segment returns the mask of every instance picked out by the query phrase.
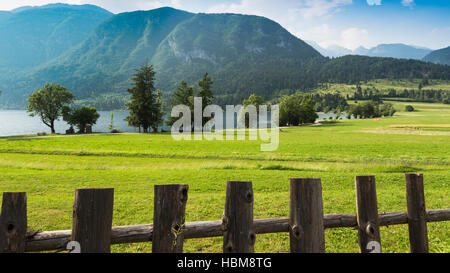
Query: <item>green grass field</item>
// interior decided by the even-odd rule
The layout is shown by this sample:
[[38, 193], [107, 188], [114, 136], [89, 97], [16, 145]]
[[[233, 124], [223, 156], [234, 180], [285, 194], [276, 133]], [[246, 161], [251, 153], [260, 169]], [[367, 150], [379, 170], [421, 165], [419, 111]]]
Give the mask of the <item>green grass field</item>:
[[[115, 187], [115, 200], [113, 226], [151, 223], [153, 215], [153, 187], [157, 184], [185, 183], [190, 185], [185, 221], [220, 220], [224, 209], [226, 180], [252, 181], [255, 194], [254, 203], [254, 218], [287, 217], [289, 213], [289, 177], [315, 177], [322, 178], [325, 213], [355, 213], [354, 175], [376, 175], [379, 212], [406, 211], [404, 172], [419, 172], [424, 174], [426, 202], [427, 209], [450, 209], [450, 105], [411, 103], [418, 111], [410, 113], [403, 112], [405, 103], [394, 102], [399, 111], [393, 118], [341, 121], [320, 126], [282, 129], [279, 149], [274, 152], [260, 152], [260, 141], [174, 141], [169, 134], [146, 135], [138, 134], [58, 137], [9, 137], [0, 139], [0, 191], [24, 191], [28, 193], [28, 208], [29, 230], [58, 230], [71, 228], [72, 208], [75, 189], [89, 187]], [[352, 229], [326, 229], [326, 252], [358, 252], [357, 231]], [[409, 246], [407, 225], [382, 227], [381, 238], [384, 252], [409, 252]], [[450, 222], [428, 223], [430, 248], [431, 252], [450, 252]], [[256, 252], [289, 252], [289, 241], [288, 234], [257, 235]], [[184, 252], [222, 252], [222, 238], [186, 240]], [[113, 252], [151, 252], [151, 243], [113, 246]]]
[[[378, 79], [360, 83], [362, 89], [366, 89], [375, 88], [381, 91], [387, 91], [391, 89], [394, 89], [398, 91], [402, 91], [406, 89], [411, 90], [418, 90], [418, 87], [421, 81], [420, 79], [405, 79], [401, 80]], [[327, 86], [321, 87], [314, 90], [314, 92], [325, 93], [339, 93], [343, 95], [353, 95], [356, 91], [356, 84], [328, 84]], [[450, 91], [450, 81], [440, 80], [430, 80], [428, 85], [423, 87], [422, 90], [443, 90]]]

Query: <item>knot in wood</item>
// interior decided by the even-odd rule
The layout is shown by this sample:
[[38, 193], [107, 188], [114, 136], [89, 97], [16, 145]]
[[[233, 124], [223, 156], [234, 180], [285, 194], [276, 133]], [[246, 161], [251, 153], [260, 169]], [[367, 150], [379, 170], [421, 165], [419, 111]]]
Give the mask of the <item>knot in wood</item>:
[[245, 200], [249, 203], [253, 202], [253, 194], [252, 190], [248, 190], [245, 194]]
[[366, 225], [366, 234], [371, 237], [374, 237], [375, 236], [376, 226], [374, 223], [370, 222]]
[[230, 242], [226, 245], [225, 250], [225, 252], [230, 253], [232, 253], [234, 249], [233, 246], [232, 242]]
[[12, 223], [8, 223], [6, 227], [7, 228], [7, 232], [9, 233], [13, 233], [15, 229], [15, 225]]
[[252, 230], [249, 234], [249, 243], [252, 245], [254, 245], [256, 240], [256, 235]]
[[186, 186], [179, 188], [179, 199], [181, 203], [186, 203], [188, 199], [188, 187]]
[[301, 226], [295, 225], [292, 228], [292, 232], [294, 236], [296, 239], [300, 239], [303, 235], [303, 228]]
[[222, 220], [221, 228], [223, 232], [224, 231], [228, 230], [229, 222], [229, 221], [226, 215], [223, 215]]

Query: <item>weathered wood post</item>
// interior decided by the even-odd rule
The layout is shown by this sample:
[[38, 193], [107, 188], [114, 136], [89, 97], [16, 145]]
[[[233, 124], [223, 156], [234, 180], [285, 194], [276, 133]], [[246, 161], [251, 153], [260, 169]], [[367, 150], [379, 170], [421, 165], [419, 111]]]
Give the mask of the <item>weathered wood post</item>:
[[325, 240], [324, 235], [322, 190], [321, 179], [293, 178], [290, 181], [290, 216], [289, 220], [290, 244], [291, 253], [325, 253]]
[[27, 228], [27, 200], [26, 193], [22, 192], [16, 193], [5, 192], [3, 195], [2, 208], [0, 218], [0, 253], [23, 253], [25, 250], [25, 240]]
[[77, 189], [75, 192], [75, 198], [73, 212], [73, 223], [71, 240], [79, 243], [81, 253], [109, 253], [110, 251], [113, 213], [114, 189]]
[[253, 253], [256, 236], [253, 224], [253, 204], [254, 196], [251, 182], [227, 181], [225, 212], [224, 213], [222, 227], [224, 231], [223, 242], [223, 253]]
[[185, 217], [185, 212], [188, 195], [188, 185], [157, 185], [153, 188], [155, 189], [154, 204], [154, 219], [152, 241], [152, 253], [182, 253], [183, 248]]
[[412, 253], [428, 253], [427, 221], [424, 192], [423, 175], [421, 174], [405, 174], [406, 182], [407, 215], [408, 219], [409, 232], [410, 248]]
[[360, 252], [363, 253], [381, 253], [381, 245], [379, 225], [378, 214], [376, 190], [375, 176], [356, 176], [355, 180], [356, 190], [357, 214], [358, 231]]

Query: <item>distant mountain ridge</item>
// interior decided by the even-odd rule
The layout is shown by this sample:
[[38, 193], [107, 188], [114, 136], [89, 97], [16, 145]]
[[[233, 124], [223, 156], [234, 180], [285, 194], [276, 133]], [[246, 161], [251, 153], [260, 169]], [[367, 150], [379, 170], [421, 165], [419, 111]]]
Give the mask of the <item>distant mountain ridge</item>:
[[368, 50], [368, 52], [364, 55], [368, 56], [377, 57], [389, 57], [401, 59], [413, 59], [420, 60], [432, 51], [431, 49], [427, 49], [420, 47], [413, 46], [402, 44], [381, 44]]
[[449, 47], [437, 50], [432, 52], [423, 58], [424, 61], [430, 62], [438, 64], [442, 64], [449, 65], [450, 67], [450, 45]]
[[308, 41], [311, 45], [323, 55], [329, 57], [339, 57], [347, 55], [358, 55], [376, 57], [382, 57], [402, 59], [413, 59], [420, 60], [428, 54], [432, 52], [432, 50], [427, 48], [402, 44], [381, 44], [376, 46], [369, 49], [361, 46], [354, 50], [352, 50], [336, 45], [332, 45], [325, 48], [322, 47], [316, 43], [311, 41]]
[[[130, 79], [138, 67], [146, 63], [154, 64], [156, 74], [156, 87], [162, 91], [167, 103], [170, 94], [183, 79], [194, 86], [207, 71], [213, 79], [214, 102], [222, 105], [239, 103], [253, 93], [270, 100], [297, 90], [309, 91], [324, 82], [337, 82], [356, 83], [362, 80], [382, 78], [426, 77], [440, 79], [450, 79], [450, 67], [413, 60], [404, 60], [358, 56], [348, 56], [331, 59], [323, 56], [311, 46], [293, 35], [277, 23], [264, 17], [235, 14], [216, 14], [192, 13], [167, 7], [146, 11], [128, 12], [114, 15], [96, 6], [57, 5], [27, 8], [16, 13], [10, 12], [0, 13], [0, 21], [9, 23], [0, 25], [0, 39], [4, 38], [5, 32], [14, 26], [23, 28], [13, 35], [31, 40], [23, 45], [18, 41], [2, 44], [8, 51], [0, 62], [0, 90], [4, 91], [0, 99], [0, 106], [10, 108], [24, 108], [28, 94], [50, 81], [66, 86], [84, 104], [113, 109], [124, 106], [127, 94], [126, 90], [131, 87]], [[345, 49], [337, 47], [329, 48], [346, 54]], [[13, 24], [12, 18], [19, 18], [20, 24]], [[21, 51], [25, 52], [18, 58]]]
[[264, 17], [234, 14], [195, 14], [171, 8], [160, 8], [154, 10], [123, 13], [114, 16], [101, 23], [90, 36], [77, 47], [49, 62], [43, 64], [17, 76], [7, 85], [23, 98], [27, 93], [49, 81], [55, 81], [68, 87], [79, 98], [86, 98], [105, 93], [125, 93], [130, 84], [129, 80], [136, 68], [146, 61], [154, 64], [157, 74], [157, 87], [163, 90], [173, 90], [182, 79], [194, 85], [206, 71], [213, 77], [216, 97], [224, 102], [241, 100], [253, 92], [267, 93], [276, 89], [314, 87], [313, 80], [309, 79], [305, 69], [313, 59], [326, 60], [316, 50], [284, 29], [279, 24]]
[[88, 5], [74, 6], [63, 4], [51, 4], [46, 6], [21, 8], [8, 12], [4, 12], [0, 13], [0, 38], [2, 42], [0, 44], [0, 68], [12, 70], [24, 69], [32, 67], [53, 59], [64, 53], [84, 40], [91, 31], [100, 23], [112, 15], [110, 12], [93, 5]]

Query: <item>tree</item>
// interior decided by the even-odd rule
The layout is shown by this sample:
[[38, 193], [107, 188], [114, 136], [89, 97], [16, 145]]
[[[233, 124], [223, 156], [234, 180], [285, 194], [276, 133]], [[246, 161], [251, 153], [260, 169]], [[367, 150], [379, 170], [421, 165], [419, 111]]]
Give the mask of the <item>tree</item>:
[[380, 104], [379, 112], [381, 116], [388, 117], [393, 116], [396, 112], [395, 108], [394, 108], [393, 104], [389, 103], [385, 103], [381, 105]]
[[[194, 95], [194, 86], [188, 86], [187, 82], [183, 80], [177, 88], [177, 89], [173, 94], [171, 102], [171, 106], [174, 107], [178, 105], [184, 105], [188, 106], [191, 110], [191, 114], [192, 120], [193, 122], [193, 118], [194, 102], [193, 103]], [[166, 123], [167, 125], [172, 126], [174, 122], [176, 122], [177, 121], [179, 117], [169, 117]]]
[[86, 133], [86, 127], [89, 125], [93, 126], [97, 121], [100, 116], [96, 109], [97, 108], [89, 107], [84, 107], [77, 109], [74, 110], [67, 107], [65, 107], [63, 111], [63, 118], [69, 125], [78, 127], [79, 133]]
[[110, 123], [108, 127], [108, 129], [112, 132], [114, 129], [114, 111], [111, 111], [110, 116]]
[[411, 112], [415, 111], [414, 107], [411, 105], [406, 105], [405, 108], [406, 113], [407, 112]]
[[[212, 99], [213, 101], [214, 96], [211, 89], [212, 87], [213, 82], [210, 77], [209, 77], [207, 72], [206, 72], [203, 77], [203, 78], [198, 84], [200, 88], [197, 92], [196, 97], [201, 97], [202, 99], [202, 110], [204, 110], [207, 106], [212, 104]], [[209, 118], [203, 118], [203, 124], [201, 125], [205, 125]]]
[[356, 118], [369, 118], [380, 117], [379, 108], [378, 104], [372, 101], [366, 101], [368, 102], [358, 103], [352, 106], [349, 112], [349, 114], [354, 116]]
[[[259, 107], [264, 104], [264, 100], [263, 97], [259, 96], [255, 95], [257, 94], [253, 94], [249, 96], [249, 98], [243, 101], [243, 105], [242, 110], [244, 110], [246, 106], [252, 105], [256, 107], [257, 114], [259, 114]], [[249, 118], [249, 114], [247, 113], [245, 113], [245, 123], [246, 128], [249, 128], [250, 124]], [[240, 113], [239, 116], [239, 120], [241, 120], [244, 118], [242, 115], [242, 113]]]
[[349, 116], [353, 115], [355, 119], [356, 118], [375, 118], [383, 116], [387, 117], [388, 116], [392, 116], [394, 115], [396, 111], [393, 105], [390, 103], [379, 104], [373, 101], [366, 101], [368, 102], [360, 103], [356, 104], [352, 106], [348, 114]]
[[131, 96], [131, 100], [127, 105], [128, 110], [130, 111], [130, 115], [125, 119], [128, 123], [129, 126], [143, 128], [144, 133], [147, 133], [151, 127], [155, 132], [162, 121], [162, 106], [161, 99], [155, 89], [155, 74], [153, 66], [145, 63], [141, 68], [137, 69], [136, 73], [132, 79], [134, 83], [134, 87], [128, 90]]
[[39, 116], [44, 124], [50, 128], [53, 135], [55, 132], [54, 122], [59, 119], [62, 115], [62, 111], [65, 106], [70, 104], [73, 100], [73, 94], [64, 87], [60, 85], [51, 83], [52, 84], [47, 84], [40, 90], [35, 91], [28, 97], [28, 103], [27, 112], [31, 112], [30, 116]]
[[314, 109], [315, 103], [310, 97], [299, 94], [293, 94], [295, 95], [287, 96], [282, 98], [279, 105], [280, 113], [280, 125], [285, 126], [296, 126], [307, 123], [314, 123], [318, 116]]

